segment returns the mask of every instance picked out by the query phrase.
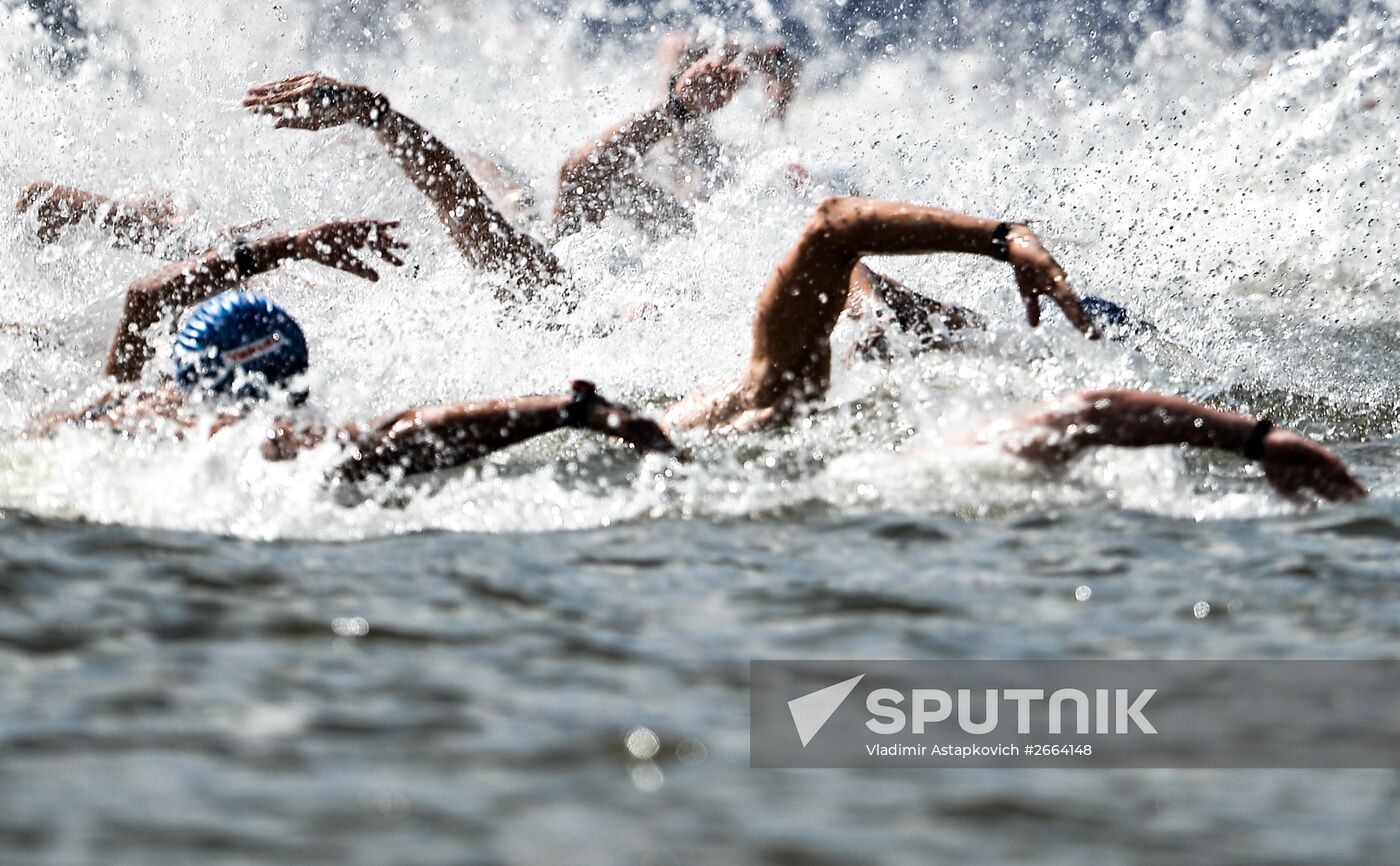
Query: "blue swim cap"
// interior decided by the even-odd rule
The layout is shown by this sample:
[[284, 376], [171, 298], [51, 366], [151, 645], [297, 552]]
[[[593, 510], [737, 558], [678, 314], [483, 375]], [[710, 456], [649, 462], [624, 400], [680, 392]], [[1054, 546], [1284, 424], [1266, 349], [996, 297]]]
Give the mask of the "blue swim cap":
[[1113, 340], [1124, 340], [1128, 335], [1146, 333], [1156, 330], [1151, 324], [1130, 314], [1124, 307], [1103, 298], [1094, 296], [1083, 296], [1080, 301], [1082, 310], [1102, 330], [1108, 333]]
[[287, 312], [266, 298], [249, 292], [227, 292], [206, 300], [193, 311], [177, 337], [173, 353], [178, 382], [187, 391], [197, 387], [217, 393], [231, 393], [240, 397], [264, 398], [266, 386], [279, 386], [308, 369], [308, 349], [302, 330]]

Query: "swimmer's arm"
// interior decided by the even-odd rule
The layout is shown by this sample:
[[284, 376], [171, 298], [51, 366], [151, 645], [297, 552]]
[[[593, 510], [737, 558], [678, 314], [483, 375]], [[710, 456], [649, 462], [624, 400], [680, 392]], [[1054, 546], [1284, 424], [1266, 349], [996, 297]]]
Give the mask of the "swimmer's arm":
[[16, 203], [16, 213], [33, 210], [37, 220], [37, 236], [42, 243], [54, 243], [64, 227], [88, 221], [103, 230], [117, 247], [138, 249], [148, 253], [158, 253], [175, 234], [185, 215], [178, 211], [170, 200], [157, 197], [139, 198], [125, 201], [47, 181], [27, 185]]
[[449, 147], [420, 124], [392, 108], [387, 98], [363, 85], [346, 83], [313, 72], [251, 88], [243, 103], [251, 112], [276, 117], [275, 127], [317, 130], [352, 123], [370, 129], [385, 147], [396, 164], [430, 202], [437, 215], [464, 256], [481, 268], [506, 271], [531, 286], [557, 282], [563, 269], [539, 241], [514, 227], [497, 209], [464, 162]]
[[[993, 257], [993, 240], [999, 227], [998, 221], [942, 209], [861, 197], [835, 197], [822, 202], [799, 243], [800, 247], [845, 260], [844, 267], [853, 269], [862, 257], [877, 255], [919, 255], [935, 253], [963, 253]], [[1007, 239], [1007, 257], [1026, 307], [1027, 320], [1032, 327], [1039, 325], [1041, 297], [1050, 298], [1073, 324], [1095, 340], [1100, 336], [1091, 319], [1085, 314], [1062, 268], [1031, 229], [1020, 224], [1012, 226]]]
[[[584, 385], [590, 395], [581, 408], [570, 411], [576, 395], [564, 394], [422, 407], [401, 412], [365, 435], [355, 436], [353, 455], [332, 471], [331, 480], [353, 482], [376, 476], [389, 477], [397, 473], [410, 474], [454, 468], [520, 442], [567, 427], [586, 429], [619, 439], [645, 451], [675, 452], [675, 447], [656, 423], [591, 392], [591, 386]], [[264, 446], [264, 456], [275, 453], [275, 446]]]
[[770, 101], [770, 117], [780, 120], [784, 118], [796, 90], [801, 71], [801, 60], [781, 43], [773, 43], [749, 50], [745, 55], [744, 62], [748, 69], [765, 77], [766, 81], [765, 89]]
[[387, 101], [378, 122], [369, 125], [399, 167], [434, 206], [436, 213], [463, 254], [479, 267], [507, 272], [531, 285], [558, 282], [563, 270], [556, 258], [535, 238], [513, 226], [501, 213], [473, 176], [465, 162], [419, 123], [387, 106]]
[[743, 67], [720, 58], [698, 60], [677, 79], [670, 99], [630, 118], [587, 142], [564, 162], [560, 174], [560, 186], [554, 228], [561, 235], [576, 231], [584, 224], [602, 220], [613, 208], [613, 185], [635, 171], [642, 157], [658, 144], [675, 133], [682, 121], [678, 113], [697, 115], [713, 112], [727, 104], [745, 81], [747, 74]]
[[127, 291], [120, 320], [103, 371], [120, 382], [135, 382], [155, 350], [145, 336], [151, 327], [168, 315], [175, 316], [185, 309], [217, 293], [235, 288], [247, 278], [272, 270], [287, 260], [309, 260], [374, 281], [379, 275], [354, 254], [361, 249], [372, 252], [391, 265], [402, 265], [395, 252], [407, 246], [393, 239], [392, 232], [398, 222], [362, 221], [331, 221], [300, 232], [270, 235], [248, 243], [246, 257], [223, 251], [210, 251], [164, 268], [134, 283]]
[[[1258, 419], [1213, 409], [1178, 397], [1134, 390], [1099, 390], [1074, 394], [1034, 409], [1017, 420], [1014, 430], [993, 434], [1007, 451], [1029, 460], [1049, 464], [1061, 464], [1089, 448], [1102, 446], [1147, 447], [1162, 445], [1187, 445], [1242, 454]], [[1268, 480], [1281, 494], [1296, 500], [1304, 489], [1312, 489], [1322, 498], [1335, 501], [1359, 498], [1367, 493], [1336, 455], [1306, 437], [1275, 427], [1265, 436], [1260, 461]]]
[[25, 435], [29, 437], [42, 437], [50, 435], [59, 427], [77, 423], [91, 417], [96, 407], [108, 407], [118, 396], [118, 391], [107, 391], [96, 399], [78, 408], [65, 411], [45, 412], [38, 414], [25, 429]]

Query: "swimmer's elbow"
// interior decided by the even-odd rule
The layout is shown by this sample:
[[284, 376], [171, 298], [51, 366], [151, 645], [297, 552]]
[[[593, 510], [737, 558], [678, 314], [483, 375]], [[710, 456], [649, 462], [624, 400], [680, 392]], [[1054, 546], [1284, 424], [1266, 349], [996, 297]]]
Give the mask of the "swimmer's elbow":
[[845, 245], [853, 242], [856, 231], [861, 225], [861, 219], [865, 212], [861, 206], [867, 200], [856, 197], [831, 196], [824, 199], [818, 204], [804, 229], [804, 237], [811, 239], [819, 239], [828, 244]]

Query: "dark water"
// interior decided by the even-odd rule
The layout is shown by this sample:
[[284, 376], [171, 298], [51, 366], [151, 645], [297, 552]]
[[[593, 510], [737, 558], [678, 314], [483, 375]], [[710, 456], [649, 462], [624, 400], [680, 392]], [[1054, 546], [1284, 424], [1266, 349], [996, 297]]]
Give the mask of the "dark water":
[[[267, 543], [5, 516], [0, 529], [0, 863], [718, 863], [1383, 863], [1400, 850], [1400, 782], [1392, 772], [1206, 771], [765, 771], [747, 769], [747, 665], [751, 658], [1273, 658], [1394, 657], [1400, 649], [1400, 597], [1392, 590], [1400, 541], [1400, 507], [1378, 503], [1259, 521], [1191, 522], [1105, 509], [996, 521], [896, 515], [727, 523], [653, 522], [580, 533], [509, 535], [425, 534], [346, 544]], [[623, 740], [637, 726], [655, 730], [661, 746], [653, 762], [632, 758]]]

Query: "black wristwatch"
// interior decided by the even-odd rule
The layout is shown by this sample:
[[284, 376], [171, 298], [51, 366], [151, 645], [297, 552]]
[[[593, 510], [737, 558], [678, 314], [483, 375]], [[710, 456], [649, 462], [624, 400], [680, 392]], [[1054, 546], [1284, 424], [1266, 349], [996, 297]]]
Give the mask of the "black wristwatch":
[[588, 411], [592, 403], [597, 399], [596, 386], [591, 382], [582, 379], [572, 381], [571, 388], [572, 393], [570, 401], [565, 408], [564, 413], [565, 426], [577, 428], [586, 426]]
[[684, 104], [676, 93], [672, 90], [669, 95], [666, 105], [666, 112], [672, 119], [679, 123], [685, 123], [694, 117], [694, 112]]
[[245, 278], [257, 274], [257, 266], [251, 246], [246, 238], [239, 237], [234, 239], [232, 252], [235, 271], [239, 278]]
[[1017, 224], [1009, 222], [1000, 222], [994, 231], [990, 244], [990, 255], [994, 258], [1001, 261], [1010, 261], [1009, 233]]
[[1252, 429], [1242, 449], [1243, 456], [1250, 460], [1258, 460], [1263, 457], [1266, 438], [1275, 425], [1269, 418], [1261, 418]]

